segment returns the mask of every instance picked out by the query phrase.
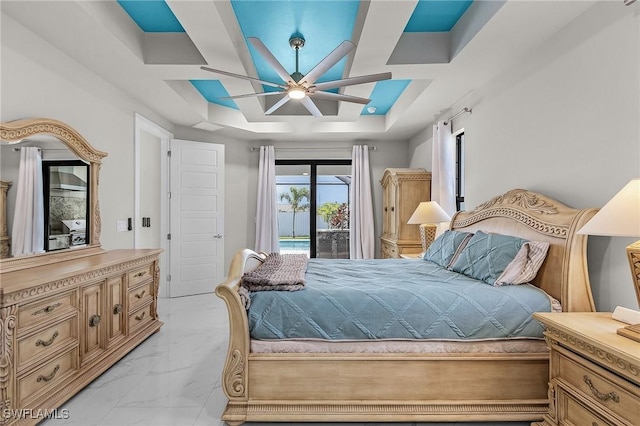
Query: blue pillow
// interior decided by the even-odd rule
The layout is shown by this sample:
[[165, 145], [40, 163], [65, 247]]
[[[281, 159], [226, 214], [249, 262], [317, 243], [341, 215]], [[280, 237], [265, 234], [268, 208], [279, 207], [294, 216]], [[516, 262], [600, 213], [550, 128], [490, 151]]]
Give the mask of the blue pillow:
[[489, 234], [479, 231], [471, 237], [454, 262], [451, 268], [454, 271], [485, 282], [492, 285], [519, 284], [530, 282], [535, 276], [542, 264], [546, 255], [549, 244], [545, 242], [534, 242], [513, 236], [498, 234]]
[[457, 254], [466, 244], [473, 234], [468, 232], [447, 230], [435, 239], [422, 257], [448, 269], [455, 259]]

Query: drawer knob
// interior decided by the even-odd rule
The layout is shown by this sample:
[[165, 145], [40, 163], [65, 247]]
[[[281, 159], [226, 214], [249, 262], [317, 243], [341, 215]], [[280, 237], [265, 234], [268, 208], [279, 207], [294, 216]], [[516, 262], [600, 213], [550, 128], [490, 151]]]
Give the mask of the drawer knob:
[[135, 316], [135, 319], [138, 321], [140, 321], [144, 319], [146, 314], [146, 311], [143, 311], [139, 316]]
[[135, 294], [135, 296], [138, 300], [139, 299], [143, 298], [146, 292], [146, 290], [142, 290], [142, 292], [138, 294]]
[[42, 339], [37, 340], [35, 345], [37, 346], [41, 346], [46, 347], [52, 344], [59, 334], [58, 331], [55, 331], [50, 339], [46, 341], [40, 340]]
[[37, 381], [38, 382], [44, 381], [47, 382], [52, 380], [55, 376], [59, 370], [60, 368], [59, 364], [55, 366], [54, 370], [50, 374], [46, 376], [42, 375], [38, 376]]
[[62, 305], [61, 301], [57, 303], [52, 305], [49, 305], [39, 310], [33, 312], [32, 315], [38, 315], [44, 313], [49, 313], [53, 311], [56, 308]]
[[113, 308], [113, 314], [119, 314], [121, 313], [123, 309], [123, 305], [121, 304], [115, 304]]
[[606, 401], [610, 399], [615, 402], [619, 404], [620, 399], [617, 393], [613, 391], [605, 394], [599, 391], [593, 384], [590, 378], [586, 375], [584, 375], [583, 380], [588, 386], [594, 396], [603, 401]]
[[94, 327], [101, 323], [101, 316], [99, 315], [92, 315], [89, 319], [89, 325], [90, 327]]
[[146, 271], [142, 271], [142, 272], [137, 273], [133, 276], [136, 277], [141, 277], [145, 275], [146, 273]]

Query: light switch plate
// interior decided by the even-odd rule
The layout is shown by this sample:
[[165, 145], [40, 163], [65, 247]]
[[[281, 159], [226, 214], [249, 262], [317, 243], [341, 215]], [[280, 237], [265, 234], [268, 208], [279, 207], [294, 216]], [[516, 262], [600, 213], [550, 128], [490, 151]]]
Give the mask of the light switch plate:
[[117, 232], [126, 232], [127, 230], [128, 225], [127, 220], [117, 220]]

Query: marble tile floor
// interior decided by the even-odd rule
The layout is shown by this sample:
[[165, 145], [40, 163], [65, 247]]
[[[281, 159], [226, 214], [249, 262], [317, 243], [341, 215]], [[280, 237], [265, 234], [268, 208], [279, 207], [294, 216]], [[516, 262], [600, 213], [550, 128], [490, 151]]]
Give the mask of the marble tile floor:
[[[227, 347], [228, 319], [223, 301], [212, 294], [169, 299], [159, 299], [159, 313], [164, 325], [159, 332], [148, 339], [65, 404], [61, 409], [67, 409], [68, 419], [51, 419], [41, 422], [41, 426], [122, 426], [127, 425], [160, 426], [166, 425], [177, 426], [224, 425], [219, 419], [227, 401], [221, 387], [220, 378]], [[499, 423], [500, 426], [524, 426], [530, 423]], [[248, 426], [267, 425], [282, 426], [286, 424], [260, 423], [247, 423]], [[473, 426], [489, 426], [497, 423], [468, 423]], [[463, 425], [467, 423], [438, 423], [443, 426]], [[411, 423], [395, 423], [399, 426], [414, 425]], [[353, 426], [363, 426], [363, 423], [347, 423]], [[299, 423], [305, 426], [317, 425], [312, 423]], [[291, 426], [298, 424], [286, 423]]]

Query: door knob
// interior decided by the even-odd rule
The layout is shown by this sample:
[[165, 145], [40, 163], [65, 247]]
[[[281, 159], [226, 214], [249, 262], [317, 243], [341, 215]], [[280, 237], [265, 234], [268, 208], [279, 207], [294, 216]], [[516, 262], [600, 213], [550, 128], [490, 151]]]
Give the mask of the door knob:
[[213, 238], [218, 239], [223, 239], [223, 235], [221, 234], [217, 234], [213, 236]]

